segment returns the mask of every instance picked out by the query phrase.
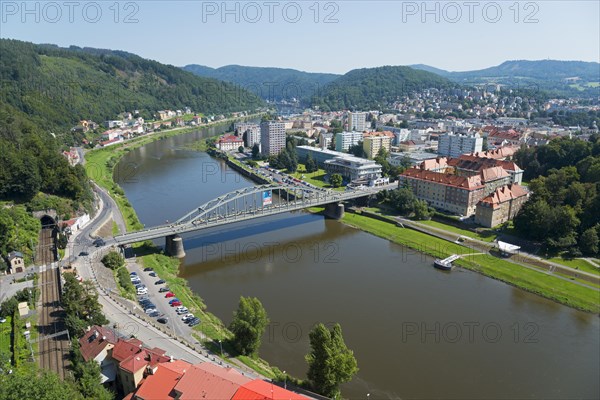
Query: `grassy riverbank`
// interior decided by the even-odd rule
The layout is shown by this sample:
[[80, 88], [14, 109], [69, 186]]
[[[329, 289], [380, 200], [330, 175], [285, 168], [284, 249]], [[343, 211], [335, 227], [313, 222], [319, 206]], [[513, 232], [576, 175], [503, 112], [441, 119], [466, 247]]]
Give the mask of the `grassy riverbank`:
[[[595, 290], [567, 281], [545, 273], [541, 270], [537, 271], [488, 254], [480, 254], [465, 246], [454, 243], [410, 229], [398, 227], [395, 223], [381, 221], [362, 215], [346, 213], [342, 222], [354, 227], [391, 241], [411, 248], [434, 257], [444, 258], [454, 254], [472, 254], [456, 261], [455, 264], [467, 269], [474, 271], [568, 306], [589, 312], [600, 313], [600, 293]], [[312, 208], [312, 212], [319, 211], [319, 208]]]

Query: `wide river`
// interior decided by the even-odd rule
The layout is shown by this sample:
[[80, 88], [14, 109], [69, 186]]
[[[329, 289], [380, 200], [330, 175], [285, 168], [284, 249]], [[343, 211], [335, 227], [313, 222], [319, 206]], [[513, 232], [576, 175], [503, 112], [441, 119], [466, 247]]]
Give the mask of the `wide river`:
[[[181, 265], [181, 275], [205, 301], [211, 311], [228, 324], [241, 296], [256, 296], [263, 302], [271, 321], [260, 349], [261, 357], [293, 375], [305, 378], [307, 367], [304, 357], [309, 350], [308, 333], [315, 323], [340, 323], [348, 346], [354, 350], [360, 370], [353, 381], [343, 386], [343, 396], [354, 399], [417, 398], [473, 399], [534, 398], [541, 399], [600, 398], [600, 326], [598, 316], [577, 311], [472, 272], [456, 270], [449, 274], [435, 270], [429, 257], [320, 216], [298, 212], [232, 225], [183, 237], [187, 255]], [[252, 183], [204, 153], [187, 150], [185, 146], [208, 133], [203, 131], [160, 140], [132, 151], [123, 158], [115, 176], [144, 225], [151, 226], [174, 220], [210, 199]], [[209, 134], [219, 133], [216, 127]]]

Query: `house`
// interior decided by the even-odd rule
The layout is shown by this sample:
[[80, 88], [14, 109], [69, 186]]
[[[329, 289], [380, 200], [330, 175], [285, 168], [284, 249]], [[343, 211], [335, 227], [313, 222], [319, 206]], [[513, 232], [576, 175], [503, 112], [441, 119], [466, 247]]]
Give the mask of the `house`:
[[23, 254], [17, 251], [13, 251], [8, 254], [8, 261], [9, 267], [8, 269], [9, 273], [17, 273], [24, 272], [25, 267]]
[[224, 368], [211, 363], [204, 363], [194, 365], [190, 368], [175, 386], [174, 390], [180, 400], [190, 400], [200, 398], [207, 400], [227, 400], [232, 399], [241, 386], [252, 381], [251, 379], [243, 375], [233, 368]]
[[216, 145], [217, 148], [223, 151], [227, 151], [236, 150], [241, 146], [243, 147], [244, 144], [242, 138], [238, 137], [234, 135], [225, 135], [217, 140]]
[[67, 151], [63, 151], [62, 153], [65, 158], [67, 158], [69, 165], [73, 166], [79, 163], [80, 159], [79, 154], [76, 148], [72, 147]]
[[159, 364], [154, 371], [145, 378], [142, 384], [132, 397], [133, 399], [140, 400], [162, 400], [175, 399], [176, 395], [173, 389], [185, 373], [185, 371], [180, 372], [167, 368], [161, 364]]
[[118, 379], [124, 393], [134, 392], [144, 377], [146, 373], [160, 363], [169, 361], [172, 359], [167, 356], [165, 351], [159, 348], [149, 349], [143, 348], [141, 351], [131, 355], [122, 361], [120, 362], [118, 370]]
[[79, 339], [80, 349], [83, 358], [86, 362], [92, 360], [96, 362], [100, 365], [101, 375], [101, 384], [114, 384], [116, 379], [117, 365], [111, 356], [111, 352], [118, 340], [116, 333], [112, 330], [96, 325], [89, 328], [86, 332], [83, 337]]
[[308, 398], [297, 393], [291, 392], [272, 383], [257, 379], [243, 385], [235, 394], [231, 400], [266, 400], [270, 399], [285, 400], [308, 400]]

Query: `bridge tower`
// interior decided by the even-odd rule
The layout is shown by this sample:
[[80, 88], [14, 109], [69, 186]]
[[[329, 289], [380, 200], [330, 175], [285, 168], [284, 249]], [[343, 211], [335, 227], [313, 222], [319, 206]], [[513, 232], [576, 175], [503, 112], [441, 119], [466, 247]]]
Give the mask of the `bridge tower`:
[[172, 257], [179, 258], [184, 258], [186, 254], [184, 249], [183, 240], [179, 235], [175, 234], [173, 235], [166, 236], [165, 251], [166, 254]]
[[325, 205], [324, 214], [327, 217], [333, 219], [339, 220], [343, 218], [345, 211], [344, 204], [340, 202], [333, 202], [335, 203], [330, 203]]

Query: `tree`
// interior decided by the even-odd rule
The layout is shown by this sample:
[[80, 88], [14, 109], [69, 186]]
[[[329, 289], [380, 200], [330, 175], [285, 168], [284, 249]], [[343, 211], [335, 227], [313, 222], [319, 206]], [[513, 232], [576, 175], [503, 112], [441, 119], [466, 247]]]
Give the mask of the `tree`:
[[56, 373], [47, 371], [39, 373], [35, 368], [20, 368], [12, 374], [0, 374], [0, 400], [36, 399], [53, 400], [61, 400], [65, 399], [74, 400], [78, 400], [84, 398], [77, 390], [74, 385], [68, 381], [62, 381]]
[[366, 157], [366, 153], [364, 150], [363, 145], [363, 141], [358, 141], [358, 143], [349, 147], [349, 153], [357, 157], [367, 158]]
[[315, 390], [322, 395], [332, 398], [337, 398], [340, 393], [339, 384], [350, 381], [354, 375], [358, 372], [357, 362], [352, 351], [348, 349], [343, 339], [341, 327], [337, 323], [330, 331], [321, 323], [313, 328], [309, 335], [310, 340], [311, 352], [306, 356], [306, 360], [309, 366], [307, 376]]
[[124, 257], [121, 254], [114, 251], [111, 251], [103, 257], [101, 261], [105, 267], [106, 267], [112, 270], [115, 270], [120, 267], [124, 265], [125, 261]]
[[421, 200], [418, 200], [414, 202], [413, 210], [415, 215], [415, 219], [420, 220], [425, 220], [430, 219], [433, 213], [433, 212], [425, 201]]
[[305, 163], [306, 172], [310, 173], [318, 171], [318, 167], [315, 161], [310, 153], [308, 153], [306, 158]]
[[598, 254], [599, 248], [599, 242], [598, 231], [596, 227], [592, 227], [584, 231], [581, 236], [579, 242], [579, 246], [582, 252], [587, 255], [594, 255]]
[[244, 153], [244, 148], [243, 146], [239, 146], [238, 148], [238, 152], [240, 153]]
[[252, 158], [257, 159], [259, 157], [260, 149], [259, 145], [256, 143], [255, 143], [252, 148]]
[[245, 297], [241, 296], [238, 308], [234, 313], [234, 317], [231, 323], [230, 328], [234, 335], [233, 344], [235, 348], [240, 354], [250, 356], [256, 356], [261, 343], [261, 338], [269, 322], [266, 312], [262, 304], [257, 298]]
[[329, 180], [332, 187], [336, 188], [341, 186], [343, 182], [343, 179], [341, 175], [336, 173], [337, 174], [332, 174]]

